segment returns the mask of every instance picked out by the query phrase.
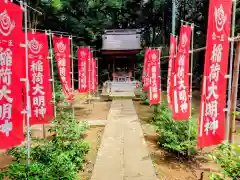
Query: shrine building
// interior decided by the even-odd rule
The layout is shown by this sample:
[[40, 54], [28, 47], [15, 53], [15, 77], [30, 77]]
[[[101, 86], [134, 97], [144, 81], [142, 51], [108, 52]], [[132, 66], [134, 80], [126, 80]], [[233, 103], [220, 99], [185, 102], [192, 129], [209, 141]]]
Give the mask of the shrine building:
[[101, 56], [102, 56], [105, 63], [104, 64], [104, 69], [108, 69], [110, 76], [110, 81], [117, 82], [131, 82], [135, 81], [135, 69], [137, 61], [137, 57], [136, 55], [140, 52], [141, 46], [141, 35], [139, 30], [137, 29], [112, 29], [110, 30], [106, 30], [103, 36], [102, 37], [102, 43]]

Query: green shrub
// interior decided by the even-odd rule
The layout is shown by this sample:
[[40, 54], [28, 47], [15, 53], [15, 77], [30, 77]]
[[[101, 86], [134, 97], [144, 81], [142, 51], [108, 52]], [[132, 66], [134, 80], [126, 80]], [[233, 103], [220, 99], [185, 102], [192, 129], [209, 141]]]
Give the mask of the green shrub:
[[9, 179], [13, 179], [13, 180], [17, 179], [21, 180], [19, 179], [37, 180], [41, 179], [42, 180], [47, 180], [46, 171], [45, 167], [43, 164], [37, 163], [31, 163], [31, 165], [27, 167], [26, 164], [22, 163], [14, 162], [8, 167], [8, 171], [1, 172], [0, 179], [3, 179], [3, 177], [8, 177]]
[[141, 95], [140, 100], [142, 103], [142, 104], [149, 105], [148, 94], [148, 92], [144, 90], [143, 89], [143, 94]]
[[56, 103], [59, 103], [60, 101], [64, 101], [65, 98], [62, 90], [62, 86], [59, 81], [56, 81], [55, 84], [55, 97]]
[[146, 105], [150, 105], [149, 100], [147, 99], [143, 101], [142, 100], [142, 104]]
[[[156, 130], [159, 135], [158, 141], [159, 145], [169, 150], [183, 155], [187, 155], [189, 151], [192, 155], [196, 150], [197, 136], [197, 123], [193, 121], [195, 120], [185, 121], [174, 121], [172, 118], [172, 114], [167, 105], [162, 103], [163, 104], [156, 105], [154, 109], [154, 115], [153, 122], [156, 128]], [[189, 130], [189, 122], [191, 126], [191, 129], [189, 133]]]
[[238, 145], [231, 144], [233, 145], [231, 145], [227, 143], [222, 143], [224, 144], [219, 145], [217, 150], [213, 151], [210, 157], [213, 160], [219, 165], [220, 165], [223, 170], [221, 171], [222, 176], [221, 176], [217, 174], [212, 174], [210, 178], [212, 180], [223, 180], [227, 177], [233, 180], [239, 180], [240, 178], [240, 146]]
[[57, 112], [57, 116], [55, 120], [53, 121], [54, 125], [49, 131], [58, 135], [58, 138], [62, 138], [70, 140], [79, 140], [79, 136], [80, 138], [84, 133], [85, 131], [88, 127], [86, 123], [84, 122], [78, 122], [73, 118], [72, 113], [72, 109], [62, 108], [58, 107]]
[[240, 116], [240, 112], [236, 111], [231, 114], [235, 116]]
[[30, 180], [53, 180], [57, 179], [62, 180], [75, 180], [79, 179], [78, 175], [78, 171], [82, 169], [85, 161], [85, 157], [88, 152], [90, 148], [87, 142], [83, 141], [81, 138], [87, 127], [86, 123], [79, 123], [74, 119], [72, 118], [72, 114], [63, 111], [63, 109], [58, 109], [57, 118], [53, 122], [54, 126], [49, 131], [55, 134], [51, 138], [42, 140], [37, 139], [33, 140], [38, 144], [31, 147], [31, 157], [30, 159], [31, 163], [27, 168], [26, 164], [27, 154], [26, 147], [22, 146], [13, 148], [7, 153], [14, 157], [14, 162], [9, 166], [7, 170], [0, 173], [0, 179], [4, 177], [8, 177], [10, 179], [24, 179], [28, 178]]

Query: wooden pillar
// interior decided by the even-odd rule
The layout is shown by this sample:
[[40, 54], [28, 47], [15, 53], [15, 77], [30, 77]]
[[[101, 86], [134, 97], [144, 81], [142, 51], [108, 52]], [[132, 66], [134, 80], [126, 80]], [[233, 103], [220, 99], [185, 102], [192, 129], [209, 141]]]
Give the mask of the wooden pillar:
[[[233, 137], [233, 133], [237, 132], [236, 131], [236, 117], [233, 112], [237, 111], [236, 110], [237, 97], [238, 91], [238, 84], [239, 72], [240, 54], [240, 41], [237, 41], [236, 44], [236, 53], [234, 61], [233, 76], [232, 83], [231, 98], [230, 119], [229, 142], [232, 143]], [[238, 35], [240, 35], [239, 33]]]

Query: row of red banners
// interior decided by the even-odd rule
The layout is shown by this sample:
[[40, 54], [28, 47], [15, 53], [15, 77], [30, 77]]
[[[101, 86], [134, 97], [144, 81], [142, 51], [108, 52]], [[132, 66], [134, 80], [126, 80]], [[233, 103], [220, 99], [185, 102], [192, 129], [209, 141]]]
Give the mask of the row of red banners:
[[[25, 49], [20, 45], [25, 43], [25, 35], [22, 31], [22, 16], [23, 12], [21, 7], [9, 1], [0, 0], [0, 84], [0, 139], [0, 149], [6, 149], [20, 144], [24, 141], [23, 122], [24, 116], [23, 111], [26, 107], [27, 100], [31, 106], [30, 109], [30, 124], [48, 124], [54, 117], [52, 98], [52, 89], [50, 67], [48, 58], [49, 56], [48, 38], [47, 34], [38, 32], [34, 33], [30, 32], [28, 34], [28, 77], [26, 77], [26, 65], [25, 61], [26, 53]], [[71, 68], [70, 61], [71, 57], [70, 38], [66, 37], [58, 37], [54, 35], [52, 38], [54, 47], [54, 51], [57, 64], [57, 67], [65, 97], [70, 101], [74, 98], [73, 90], [71, 82]], [[79, 92], [95, 92], [97, 88], [97, 68], [96, 59], [91, 56], [92, 52], [87, 48], [88, 49], [85, 64], [87, 68], [83, 71], [89, 72], [84, 75], [87, 80], [86, 86], [84, 90], [82, 88], [82, 78], [83, 70], [79, 67]], [[20, 80], [25, 79], [25, 82], [29, 84], [29, 97], [26, 97], [26, 84]], [[83, 60], [79, 55], [79, 63], [82, 64]], [[79, 48], [78, 51], [81, 54], [83, 48]]]
[[146, 48], [145, 52], [144, 63], [143, 73], [142, 77], [143, 85], [143, 89], [148, 91], [148, 96], [149, 102], [151, 105], [154, 104], [158, 104], [160, 101], [161, 96], [160, 69], [160, 58], [162, 49], [161, 48], [157, 49]]
[[[226, 76], [228, 72], [228, 61], [229, 43], [228, 38], [230, 35], [231, 15], [232, 1], [228, 0], [211, 0], [209, 6], [208, 25], [205, 60], [203, 81], [202, 88], [200, 115], [198, 125], [198, 142], [197, 147], [201, 148], [222, 143], [225, 137], [225, 125], [226, 93], [226, 85], [227, 81]], [[189, 71], [189, 58], [192, 27], [187, 25], [181, 26], [179, 41], [177, 48], [177, 38], [171, 34], [170, 41], [169, 62], [167, 88], [168, 105], [172, 110], [174, 120], [189, 120], [191, 111], [191, 102], [190, 85], [189, 81], [192, 72]], [[152, 86], [152, 74], [153, 70], [152, 67], [154, 63], [152, 56], [157, 52], [148, 48], [145, 52], [143, 74], [143, 86], [144, 90], [148, 90], [148, 95], [150, 100], [150, 104], [155, 104], [160, 101], [151, 101], [151, 97], [153, 97], [153, 92], [150, 87]], [[160, 81], [156, 81], [159, 83], [158, 88], [160, 85]], [[157, 68], [157, 74], [159, 68]]]
[[[201, 104], [199, 121], [198, 148], [221, 143], [224, 139], [225, 133], [226, 82], [226, 78], [228, 63], [228, 53], [229, 45], [228, 38], [230, 34], [231, 10], [232, 5], [230, 0], [210, 0], [207, 40]], [[19, 144], [24, 140], [22, 115], [21, 113], [25, 106], [22, 95], [25, 90], [25, 85], [19, 80], [25, 76], [24, 69], [24, 49], [19, 46], [24, 40], [24, 34], [22, 32], [22, 9], [14, 3], [1, 0], [0, 3], [0, 71], [0, 99], [1, 103], [0, 112], [1, 119], [0, 128], [0, 149], [10, 148]], [[48, 58], [48, 50], [47, 35], [38, 33], [28, 33], [29, 67], [29, 73], [30, 99], [26, 98], [25, 102], [30, 100], [31, 104], [31, 116], [30, 120], [31, 124], [46, 123], [53, 118], [53, 110], [51, 102], [52, 96]], [[175, 60], [176, 38], [171, 36], [171, 42], [170, 55], [168, 86], [168, 102], [173, 111], [173, 118], [176, 120], [189, 120], [190, 114], [189, 57], [190, 43], [192, 30], [190, 26], [185, 25], [181, 28], [177, 54]], [[150, 104], [157, 104], [160, 100], [160, 60], [161, 50], [151, 49], [147, 49], [145, 56], [145, 63], [143, 75], [144, 89], [148, 91], [148, 95], [150, 100]], [[53, 37], [54, 50], [61, 82], [66, 96], [69, 100], [73, 100], [73, 93], [71, 85], [70, 67], [70, 39], [61, 37]], [[96, 73], [96, 59], [92, 60], [92, 52], [87, 48], [81, 48], [78, 50], [79, 58], [79, 92], [95, 91], [97, 86]], [[19, 59], [23, 60], [20, 64]]]
[[92, 54], [91, 50], [87, 47], [81, 47], [79, 48], [78, 49], [78, 55], [79, 59], [78, 63], [79, 71], [79, 92], [83, 92], [81, 93], [88, 92], [96, 92], [98, 84], [97, 77], [97, 63], [96, 58], [92, 58]]

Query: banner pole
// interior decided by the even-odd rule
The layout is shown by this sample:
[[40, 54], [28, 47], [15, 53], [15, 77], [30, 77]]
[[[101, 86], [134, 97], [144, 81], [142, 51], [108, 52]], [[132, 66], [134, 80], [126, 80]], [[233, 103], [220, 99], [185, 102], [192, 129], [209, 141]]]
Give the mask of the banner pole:
[[53, 52], [52, 39], [52, 35], [53, 35], [50, 29], [49, 31], [49, 38], [50, 54], [50, 60], [51, 66], [52, 82], [53, 97], [54, 105], [54, 118], [56, 118], [56, 101], [55, 86], [54, 74], [53, 59]]
[[[232, 128], [230, 126], [230, 120], [231, 100], [230, 102], [231, 98], [232, 78], [232, 73], [233, 65], [234, 47], [234, 42], [232, 39], [231, 43], [231, 47], [230, 62], [229, 72], [228, 85], [228, 94], [227, 109], [226, 126], [226, 140], [231, 141], [231, 138], [230, 133], [233, 133], [230, 131], [230, 127], [232, 131]], [[233, 2], [232, 19], [231, 36], [233, 39], [235, 32], [235, 27], [236, 9], [236, 0], [231, 1]]]
[[233, 132], [229, 134], [229, 143], [232, 143], [233, 135], [233, 133], [236, 133], [236, 116], [233, 112], [237, 111], [236, 110], [237, 100], [238, 88], [239, 74], [240, 56], [240, 41], [237, 41], [236, 44], [236, 48], [235, 48], [236, 53], [234, 61], [233, 73], [232, 82], [231, 99], [231, 104], [230, 119], [230, 132]]
[[[190, 88], [189, 88], [190, 90], [189, 103], [190, 101], [189, 106], [190, 115], [189, 118], [189, 132], [188, 136], [189, 146], [191, 142], [190, 143], [191, 139], [190, 141], [191, 132], [192, 114], [192, 83], [193, 75], [192, 77], [193, 69], [193, 53], [194, 37], [194, 23], [191, 24], [192, 31], [191, 46], [191, 51], [190, 70], [189, 77], [190, 75]], [[188, 154], [190, 157], [191, 152], [190, 151], [190, 146], [188, 149]]]
[[28, 33], [27, 26], [28, 18], [27, 5], [24, 1], [24, 15], [25, 37], [25, 59], [26, 77], [26, 114], [27, 132], [27, 166], [31, 165], [30, 164], [30, 152], [31, 148], [30, 146], [31, 142], [30, 131], [30, 115], [31, 117], [30, 104], [29, 87], [28, 63]]
[[[72, 69], [72, 86], [73, 96], [74, 94], [74, 64], [73, 60], [74, 62], [73, 53], [73, 40], [72, 36], [70, 36], [71, 44], [71, 61], [72, 65], [71, 63]], [[72, 106], [73, 120], [75, 117], [75, 110], [73, 104]]]

